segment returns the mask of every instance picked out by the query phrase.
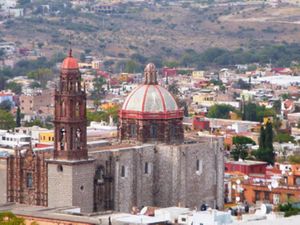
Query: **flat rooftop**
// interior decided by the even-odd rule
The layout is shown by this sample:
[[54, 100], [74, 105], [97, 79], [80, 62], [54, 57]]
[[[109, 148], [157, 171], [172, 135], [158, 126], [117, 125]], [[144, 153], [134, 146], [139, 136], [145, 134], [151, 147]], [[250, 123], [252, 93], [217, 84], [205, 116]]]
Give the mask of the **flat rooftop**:
[[265, 162], [259, 161], [248, 160], [245, 160], [241, 161], [228, 161], [224, 163], [228, 163], [238, 165], [250, 165], [248, 166], [253, 165], [265, 165], [269, 163]]

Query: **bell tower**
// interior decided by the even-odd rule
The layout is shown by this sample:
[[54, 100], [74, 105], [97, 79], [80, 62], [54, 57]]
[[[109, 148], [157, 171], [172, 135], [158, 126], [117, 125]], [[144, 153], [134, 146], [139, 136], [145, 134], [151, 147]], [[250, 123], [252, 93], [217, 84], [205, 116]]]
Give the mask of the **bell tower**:
[[72, 55], [72, 50], [70, 50], [69, 56], [63, 61], [61, 69], [59, 86], [55, 93], [55, 116], [54, 120], [55, 130], [55, 134], [54, 159], [71, 160], [82, 160], [88, 158], [87, 151], [86, 124], [87, 126], [86, 113], [86, 95], [84, 90], [82, 90], [81, 83], [81, 76], [77, 61]]
[[86, 94], [81, 85], [81, 75], [79, 69], [77, 60], [72, 55], [72, 51], [70, 50], [69, 56], [65, 58], [62, 64], [61, 69], [59, 85], [55, 91], [55, 108], [54, 117], [55, 133], [54, 150], [52, 159], [47, 160], [48, 164], [48, 207], [61, 207], [70, 206], [79, 207], [82, 212], [91, 212], [93, 209], [93, 181], [95, 172], [94, 163], [94, 159], [88, 157], [86, 129], [87, 124], [86, 115]]

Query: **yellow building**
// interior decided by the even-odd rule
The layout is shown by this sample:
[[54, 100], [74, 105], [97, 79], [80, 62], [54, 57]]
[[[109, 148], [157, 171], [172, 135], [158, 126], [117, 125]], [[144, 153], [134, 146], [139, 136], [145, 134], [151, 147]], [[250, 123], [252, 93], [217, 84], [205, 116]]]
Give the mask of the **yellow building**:
[[101, 109], [104, 110], [108, 110], [117, 106], [117, 104], [109, 102], [110, 103], [105, 103], [101, 105]]
[[120, 82], [128, 82], [129, 76], [129, 74], [127, 73], [121, 73], [118, 79]]
[[198, 93], [198, 94], [193, 96], [193, 103], [195, 103], [200, 104], [204, 102], [207, 103], [214, 104], [214, 103], [216, 99], [215, 93]]
[[193, 79], [204, 79], [204, 71], [193, 71], [192, 74]]
[[50, 143], [54, 142], [54, 131], [48, 131], [44, 132], [41, 132], [39, 135], [39, 142], [42, 143]]

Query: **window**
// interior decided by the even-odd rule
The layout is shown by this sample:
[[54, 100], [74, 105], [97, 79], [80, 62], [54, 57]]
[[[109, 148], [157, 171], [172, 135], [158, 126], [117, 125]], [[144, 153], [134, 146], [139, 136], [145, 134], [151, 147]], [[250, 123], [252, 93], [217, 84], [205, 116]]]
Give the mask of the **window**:
[[27, 173], [26, 178], [26, 182], [27, 188], [32, 188], [33, 184], [33, 182], [32, 173], [30, 172], [31, 173]]
[[196, 173], [199, 175], [203, 174], [202, 173], [202, 169], [203, 165], [202, 164], [202, 160], [197, 159], [196, 162]]
[[60, 135], [59, 133], [60, 137], [59, 139], [60, 145], [60, 150], [64, 150], [65, 148], [65, 140], [66, 132], [64, 128], [61, 128], [60, 131]]
[[58, 165], [57, 168], [58, 173], [59, 172], [63, 172], [63, 166], [62, 165]]
[[293, 197], [295, 195], [291, 194], [288, 193], [287, 196], [287, 200], [290, 201]]
[[170, 138], [176, 138], [176, 128], [174, 124], [171, 124], [170, 129]]
[[157, 138], [157, 125], [155, 124], [151, 124], [150, 129], [150, 138]]
[[269, 192], [265, 192], [264, 195], [264, 200], [269, 201], [270, 200], [270, 196]]
[[121, 177], [125, 177], [126, 175], [126, 170], [125, 166], [121, 166]]
[[80, 117], [80, 106], [79, 102], [76, 103], [76, 108], [75, 113], [76, 115], [74, 116], [79, 117]]
[[131, 137], [135, 137], [137, 133], [136, 124], [130, 124], [130, 133]]
[[255, 191], [255, 201], [259, 201], [260, 199], [260, 192], [259, 191]]
[[145, 174], [149, 174], [150, 172], [149, 163], [147, 162], [145, 162], [144, 167], [144, 172]]

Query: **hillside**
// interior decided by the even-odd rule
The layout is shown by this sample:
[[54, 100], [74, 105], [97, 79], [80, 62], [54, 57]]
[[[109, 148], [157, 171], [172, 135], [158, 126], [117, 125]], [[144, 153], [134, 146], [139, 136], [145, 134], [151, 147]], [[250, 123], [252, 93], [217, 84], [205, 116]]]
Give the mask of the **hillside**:
[[123, 59], [137, 53], [147, 57], [154, 57], [159, 56], [165, 59], [177, 59], [185, 49], [192, 49], [199, 52], [210, 47], [218, 47], [230, 49], [243, 48], [255, 48], [268, 43], [298, 43], [300, 19], [300, 8], [292, 5], [281, 5], [275, 8], [268, 5], [250, 3], [237, 4], [222, 3], [204, 6], [195, 4], [152, 5], [144, 4], [136, 6], [126, 4], [122, 5], [122, 12], [107, 14], [98, 14], [73, 10], [62, 10], [58, 16], [34, 14], [29, 14], [23, 18], [6, 20], [0, 26], [2, 40], [16, 42], [19, 47], [30, 47], [39, 43], [42, 49], [43, 54], [50, 55], [67, 47], [70, 39], [77, 54], [84, 52], [101, 57]]

